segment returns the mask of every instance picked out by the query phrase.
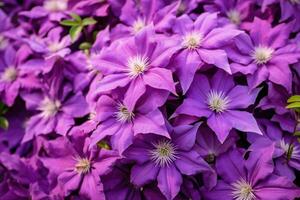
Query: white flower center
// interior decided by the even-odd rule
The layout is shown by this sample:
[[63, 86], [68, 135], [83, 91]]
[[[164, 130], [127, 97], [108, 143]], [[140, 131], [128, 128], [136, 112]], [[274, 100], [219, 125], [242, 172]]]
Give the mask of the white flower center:
[[77, 164], [76, 162], [75, 169], [78, 173], [80, 173], [85, 174], [89, 172], [91, 168], [91, 163], [89, 159], [85, 158], [76, 158]]
[[228, 13], [227, 11], [227, 16], [230, 20], [231, 22], [237, 25], [239, 25], [241, 21], [240, 15], [239, 11], [238, 11], [234, 9], [230, 10]]
[[133, 23], [132, 27], [133, 29], [133, 33], [137, 33], [142, 29], [145, 27], [145, 23], [144, 20], [140, 19], [138, 19]]
[[268, 62], [272, 57], [272, 55], [274, 51], [272, 48], [260, 45], [259, 46], [255, 48], [251, 55], [254, 60], [256, 64], [264, 64]]
[[8, 41], [4, 36], [0, 34], [0, 50], [4, 50], [8, 45]]
[[59, 110], [61, 106], [61, 105], [60, 101], [56, 100], [52, 100], [48, 98], [45, 98], [42, 102], [39, 109], [42, 111], [42, 116], [45, 118], [51, 117], [55, 115], [56, 115], [56, 114]]
[[55, 12], [60, 11], [65, 11], [67, 9], [68, 5], [68, 4], [67, 0], [49, 0], [44, 2], [44, 7], [46, 10]]
[[18, 72], [16, 68], [12, 66], [8, 67], [4, 70], [4, 71], [1, 78], [3, 80], [1, 81], [14, 82], [12, 81], [16, 80], [17, 76], [18, 76]]
[[173, 145], [170, 141], [166, 140], [162, 140], [157, 143], [153, 143], [154, 149], [149, 152], [151, 157], [152, 161], [154, 161], [156, 165], [158, 165], [162, 167], [167, 166], [177, 159], [178, 158], [176, 150], [177, 149], [175, 145]]
[[118, 121], [123, 122], [127, 122], [131, 121], [134, 117], [134, 113], [129, 111], [124, 105], [120, 103], [118, 106], [118, 110], [115, 114]]
[[300, 4], [300, 0], [288, 0], [293, 4]]
[[191, 32], [187, 34], [183, 37], [182, 47], [183, 46], [185, 48], [190, 49], [188, 50], [193, 50], [197, 49], [200, 45], [203, 39], [203, 35], [201, 33], [197, 32]]
[[55, 52], [56, 52], [62, 49], [63, 47], [62, 43], [61, 43], [55, 42], [57, 43], [52, 43], [49, 45], [48, 46], [49, 51], [54, 53]]
[[256, 198], [254, 192], [254, 191], [250, 183], [249, 183], [243, 179], [239, 180], [232, 184], [232, 195], [234, 199], [235, 200], [254, 200]]
[[227, 108], [230, 101], [228, 97], [223, 93], [225, 92], [220, 91], [220, 92], [213, 90], [212, 90], [208, 93], [207, 98], [207, 103], [208, 105], [211, 110], [216, 112], [219, 113], [226, 111]]
[[149, 65], [149, 59], [147, 57], [138, 55], [137, 56], [129, 58], [127, 66], [128, 66], [129, 70], [129, 77], [130, 75], [133, 79], [134, 78], [144, 73], [144, 71], [146, 71]]

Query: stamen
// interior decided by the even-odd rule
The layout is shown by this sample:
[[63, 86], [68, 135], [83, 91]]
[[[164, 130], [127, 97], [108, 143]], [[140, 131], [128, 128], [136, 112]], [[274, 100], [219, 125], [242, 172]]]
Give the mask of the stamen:
[[258, 64], [264, 64], [268, 62], [272, 57], [272, 55], [274, 51], [272, 48], [260, 45], [259, 46], [255, 48], [251, 55], [251, 56], [257, 65]]
[[2, 81], [12, 82], [15, 81], [18, 75], [18, 72], [16, 68], [12, 66], [8, 67], [4, 70], [4, 71], [1, 78]]
[[200, 45], [203, 39], [203, 35], [201, 33], [197, 32], [193, 32], [186, 34], [183, 38], [182, 46], [185, 48], [190, 49], [188, 50], [193, 50], [197, 49]]
[[118, 110], [115, 114], [118, 121], [123, 122], [127, 122], [131, 121], [134, 117], [134, 113], [129, 111], [124, 105], [120, 103], [119, 105], [118, 103]]
[[223, 91], [218, 92], [214, 90], [212, 90], [208, 93], [207, 98], [207, 103], [210, 109], [215, 112], [220, 113], [225, 112], [228, 107], [228, 105], [230, 102], [229, 98], [225, 95]]
[[55, 12], [59, 11], [63, 11], [67, 9], [68, 5], [68, 4], [67, 0], [49, 0], [44, 2], [44, 8], [47, 10]]
[[42, 112], [42, 116], [45, 118], [48, 118], [53, 116], [56, 115], [56, 114], [59, 110], [61, 106], [61, 105], [60, 101], [56, 100], [52, 100], [48, 98], [45, 98], [42, 102], [39, 108]]
[[170, 165], [170, 164], [178, 158], [176, 150], [177, 149], [175, 145], [173, 145], [170, 141], [166, 140], [162, 140], [157, 143], [153, 143], [154, 149], [149, 152], [151, 158], [155, 163], [155, 164], [160, 166], [162, 167]]
[[76, 162], [75, 169], [78, 173], [80, 173], [85, 174], [89, 172], [91, 168], [91, 164], [89, 159], [85, 158], [76, 158], [77, 164]]
[[140, 19], [138, 19], [134, 22], [132, 26], [133, 30], [133, 33], [137, 33], [142, 29], [145, 27], [145, 23], [144, 20], [143, 20], [139, 18]]
[[8, 45], [8, 41], [4, 36], [0, 34], [0, 50], [4, 50]]
[[129, 58], [128, 62], [129, 74], [132, 78], [134, 78], [144, 73], [144, 71], [146, 71], [149, 65], [149, 59], [147, 57], [138, 55], [137, 56]]
[[239, 25], [241, 21], [240, 15], [239, 11], [238, 11], [234, 9], [230, 10], [228, 13], [227, 11], [227, 16], [230, 20], [231, 22], [237, 25]]
[[62, 43], [54, 42], [55, 43], [51, 43], [48, 47], [49, 51], [53, 53], [58, 51], [62, 49], [63, 47]]
[[256, 198], [254, 192], [254, 191], [250, 183], [249, 183], [243, 179], [242, 179], [232, 184], [232, 195], [234, 199], [235, 200], [254, 200]]

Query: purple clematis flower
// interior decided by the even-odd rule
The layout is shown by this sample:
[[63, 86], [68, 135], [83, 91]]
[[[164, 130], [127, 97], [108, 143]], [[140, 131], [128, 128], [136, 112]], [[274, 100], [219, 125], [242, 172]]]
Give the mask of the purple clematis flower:
[[51, 21], [58, 21], [65, 17], [69, 6], [68, 4], [68, 0], [45, 0], [42, 5], [39, 5], [34, 7], [29, 11], [23, 11], [19, 13], [21, 16], [25, 16], [32, 19], [38, 19], [45, 18], [50, 20]]
[[74, 123], [74, 118], [84, 117], [89, 111], [88, 106], [81, 92], [78, 93], [69, 97], [73, 88], [68, 84], [63, 85], [58, 74], [62, 72], [54, 70], [54, 78], [48, 77], [46, 78], [49, 82], [44, 85], [41, 91], [38, 91], [30, 93], [22, 93], [22, 97], [26, 104], [27, 109], [32, 110], [35, 114], [30, 118], [26, 124], [26, 133], [23, 139], [23, 142], [29, 141], [35, 136], [43, 134], [48, 134], [54, 132], [58, 134], [65, 135], [70, 128]]
[[146, 27], [153, 24], [156, 31], [160, 32], [164, 32], [170, 29], [176, 17], [176, 12], [180, 2], [172, 2], [169, 6], [162, 0], [149, 1], [147, 0], [141, 0], [139, 3], [134, 0], [126, 0], [121, 10], [120, 19], [122, 23], [118, 24], [112, 31], [112, 38], [116, 39], [124, 37], [133, 36], [137, 34]]
[[[285, 24], [280, 24], [272, 28], [270, 23], [259, 18], [255, 18], [252, 24], [252, 27], [250, 31], [250, 37], [246, 34], [242, 34], [235, 38], [236, 48], [228, 49], [228, 56], [235, 62], [231, 64], [231, 68], [234, 73], [239, 72], [249, 75], [247, 77], [248, 83], [251, 88], [254, 88], [267, 79], [272, 82], [284, 86], [289, 91], [291, 91], [291, 86], [292, 76], [289, 64], [297, 63], [300, 57], [300, 53], [296, 45], [292, 43], [288, 43], [288, 38], [290, 31], [289, 25]], [[261, 29], [257, 29], [257, 27], [262, 27]]]
[[[107, 1], [103, 0], [86, 0], [84, 1], [77, 1], [77, 3], [72, 6], [71, 12], [74, 12], [78, 14], [79, 15], [91, 15], [101, 17], [107, 16], [109, 9], [110, 4]], [[91, 12], [92, 10], [92, 14]], [[97, 9], [94, 9], [95, 8]]]
[[210, 164], [214, 164], [217, 157], [218, 157], [222, 154], [227, 152], [232, 148], [236, 147], [235, 143], [238, 139], [236, 133], [232, 130], [230, 134], [224, 142], [223, 144], [221, 143], [220, 142], [212, 130], [207, 127], [203, 126], [201, 126], [197, 135], [195, 149], [205, 160], [207, 162]]
[[174, 44], [179, 50], [179, 54], [175, 58], [174, 65], [184, 93], [187, 91], [191, 83], [198, 68], [204, 63], [211, 64], [226, 71], [231, 74], [231, 70], [228, 61], [226, 52], [222, 48], [230, 42], [235, 37], [242, 32], [228, 27], [218, 27], [217, 13], [205, 13], [201, 14], [194, 23], [191, 18], [186, 15], [177, 18], [176, 23], [173, 27], [173, 30], [176, 36], [173, 36]]
[[180, 115], [193, 117], [192, 123], [202, 117], [206, 117], [208, 126], [215, 132], [220, 142], [223, 143], [227, 137], [231, 129], [235, 128], [241, 131], [257, 133], [258, 134], [262, 134], [255, 119], [251, 113], [242, 110], [253, 104], [257, 96], [258, 90], [251, 92], [247, 86], [235, 85], [232, 77], [222, 71], [218, 71], [210, 80], [204, 75], [196, 75], [194, 80], [187, 94], [187, 98], [183, 102], [183, 104], [179, 106], [173, 115], [173, 117]]
[[5, 37], [5, 31], [9, 29], [10, 27], [11, 29], [11, 24], [10, 19], [1, 9], [0, 12], [0, 19], [1, 23], [0, 32], [0, 56], [1, 54], [1, 53], [9, 44], [8, 38]]
[[26, 59], [27, 55], [25, 48], [21, 48], [16, 52], [12, 46], [8, 46], [5, 51], [3, 58], [0, 58], [0, 92], [2, 99], [7, 105], [11, 106], [14, 102], [19, 93], [19, 88], [38, 88], [40, 85], [38, 78], [36, 78], [34, 74], [29, 74], [23, 71], [20, 66], [22, 62]]
[[104, 197], [102, 186], [100, 179], [100, 175], [103, 175], [108, 172], [115, 161], [119, 158], [117, 152], [113, 150], [108, 150], [102, 149], [100, 150], [96, 147], [89, 150], [89, 138], [85, 138], [85, 135], [81, 131], [71, 136], [77, 136], [70, 141], [63, 137], [58, 138], [54, 141], [50, 141], [45, 148], [48, 152], [49, 157], [43, 157], [41, 160], [45, 166], [50, 170], [51, 174], [57, 176], [58, 184], [64, 189], [65, 196], [69, 195], [72, 191], [79, 190], [79, 194], [88, 196], [91, 199], [100, 199]]
[[101, 52], [98, 58], [91, 61], [95, 68], [101, 71], [104, 75], [103, 79], [99, 81], [97, 89], [94, 93], [95, 97], [101, 93], [110, 91], [120, 87], [128, 86], [128, 89], [125, 95], [125, 101], [130, 100], [131, 104], [129, 109], [133, 108], [136, 102], [146, 91], [146, 87], [169, 91], [176, 94], [174, 81], [173, 80], [171, 71], [165, 68], [169, 62], [169, 60], [173, 54], [175, 49], [167, 47], [162, 42], [154, 41], [155, 35], [152, 28], [149, 27], [138, 34], [136, 37], [117, 41], [113, 43], [110, 47]]
[[38, 36], [33, 36], [29, 39], [25, 38], [24, 42], [28, 44], [34, 52], [40, 53], [47, 59], [52, 58], [50, 57], [57, 56], [63, 58], [71, 52], [71, 51], [68, 47], [71, 43], [71, 39], [69, 35], [62, 37], [61, 38], [61, 34], [63, 30], [61, 27], [51, 29], [48, 34], [46, 38], [41, 38]]
[[157, 187], [152, 184], [147, 185], [142, 187], [139, 187], [135, 185], [130, 182], [130, 166], [127, 164], [122, 164], [117, 163], [113, 168], [111, 172], [106, 175], [102, 176], [101, 175], [101, 179], [103, 184], [103, 189], [105, 194], [105, 198], [108, 200], [122, 199], [139, 200], [145, 199], [148, 200], [153, 200], [151, 199], [160, 200], [165, 200], [165, 198], [161, 193]]
[[251, 152], [249, 157], [246, 161], [238, 150], [234, 150], [223, 155], [218, 159], [216, 165], [217, 171], [221, 178], [215, 188], [211, 191], [207, 191], [203, 192], [205, 199], [210, 200], [220, 199], [229, 200], [253, 200], [257, 199], [270, 200], [278, 200], [283, 199], [292, 200], [300, 195], [300, 190], [290, 181], [286, 177], [273, 174], [274, 168], [272, 158], [274, 150], [274, 146], [272, 145], [264, 148], [264, 149]]
[[5, 152], [0, 152], [0, 172], [1, 176], [0, 185], [0, 193], [1, 199], [5, 200], [16, 199], [24, 200], [30, 198], [29, 192], [28, 188], [31, 183], [35, 181], [35, 176], [36, 174], [30, 166], [25, 163], [27, 162], [19, 157], [20, 156], [10, 154]]
[[157, 180], [158, 184], [158, 187], [167, 199], [173, 199], [178, 193], [182, 184], [182, 174], [191, 175], [201, 172], [213, 172], [209, 166], [192, 148], [195, 142], [197, 130], [199, 128], [199, 124], [195, 125], [186, 125], [175, 127], [173, 131], [170, 133], [171, 139], [165, 137], [152, 134], [140, 135], [136, 136], [134, 142], [124, 153], [125, 157], [130, 160], [134, 160], [136, 163], [131, 170], [131, 182], [138, 186], [142, 186], [153, 181]]
[[[153, 133], [164, 136], [169, 137], [166, 127], [164, 118], [161, 112], [156, 108], [165, 102], [165, 99], [162, 99], [160, 103], [159, 102], [155, 95], [151, 97], [146, 97], [147, 100], [142, 101], [133, 109], [129, 109], [128, 102], [125, 101], [121, 102], [110, 97], [106, 95], [104, 95], [99, 98], [95, 110], [96, 114], [94, 120], [100, 123], [97, 128], [93, 133], [91, 137], [91, 145], [94, 145], [101, 140], [110, 135], [111, 139], [112, 147], [119, 150], [121, 154], [131, 143], [133, 139], [137, 134], [144, 133]], [[160, 94], [162, 96], [168, 96], [162, 94], [158, 92], [153, 91], [152, 95], [153, 94]]]
[[293, 26], [294, 31], [299, 31], [300, 27], [300, 23], [299, 25], [300, 19], [300, 1], [296, 0], [287, 0], [289, 1], [283, 0], [261, 0], [262, 7], [262, 11], [266, 10], [266, 8], [272, 4], [279, 3], [280, 3], [280, 9], [281, 13], [280, 22], [285, 21], [289, 19], [293, 19], [293, 23], [294, 27]]
[[241, 26], [242, 23], [250, 17], [251, 12], [250, 12], [253, 6], [254, 2], [250, 0], [215, 0], [213, 4], [209, 4], [204, 6], [204, 10], [211, 12], [220, 12], [220, 15], [224, 18], [220, 19], [225, 22], [222, 23], [227, 24], [229, 22], [237, 26]]
[[300, 145], [296, 137], [291, 136], [290, 134], [286, 134], [282, 132], [282, 131], [276, 124], [266, 120], [261, 120], [260, 124], [264, 131], [264, 137], [252, 134], [248, 134], [248, 139], [252, 145], [248, 148], [254, 150], [262, 149], [266, 146], [273, 144], [275, 144], [275, 148], [273, 157], [275, 158], [275, 172], [280, 175], [287, 176], [292, 182], [295, 178], [295, 175], [293, 169], [300, 170]]

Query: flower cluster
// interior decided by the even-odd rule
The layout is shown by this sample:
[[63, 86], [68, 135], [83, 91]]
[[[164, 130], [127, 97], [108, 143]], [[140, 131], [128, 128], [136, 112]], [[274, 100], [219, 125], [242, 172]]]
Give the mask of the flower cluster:
[[[300, 110], [290, 110], [286, 108], [289, 97], [300, 93], [300, 0], [2, 0], [0, 6], [0, 115], [0, 200], [61, 200], [65, 199], [130, 200], [148, 199], [163, 200], [199, 199], [210, 200], [292, 200], [300, 196], [300, 144], [297, 137], [300, 133]], [[300, 107], [300, 101], [296, 97], [289, 100], [291, 108]]]

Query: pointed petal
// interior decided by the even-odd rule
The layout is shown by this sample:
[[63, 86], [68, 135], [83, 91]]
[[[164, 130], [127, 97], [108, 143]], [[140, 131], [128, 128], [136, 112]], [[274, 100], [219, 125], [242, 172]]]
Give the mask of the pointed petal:
[[172, 92], [173, 94], [177, 94], [176, 93], [175, 85], [173, 80], [172, 73], [170, 70], [162, 68], [152, 68], [147, 71], [143, 77], [145, 84], [150, 86], [154, 88], [166, 90]]
[[141, 165], [135, 165], [131, 170], [131, 182], [136, 185], [141, 187], [142, 186], [149, 183], [154, 180], [156, 180], [159, 171], [159, 167], [154, 165], [154, 163], [150, 162], [148, 162]]
[[178, 171], [175, 166], [172, 165], [168, 167], [164, 167], [160, 169], [157, 180], [158, 182], [158, 187], [167, 199], [167, 200], [171, 200], [172, 199], [177, 195], [180, 190], [180, 187], [182, 183], [182, 179], [181, 175]]

